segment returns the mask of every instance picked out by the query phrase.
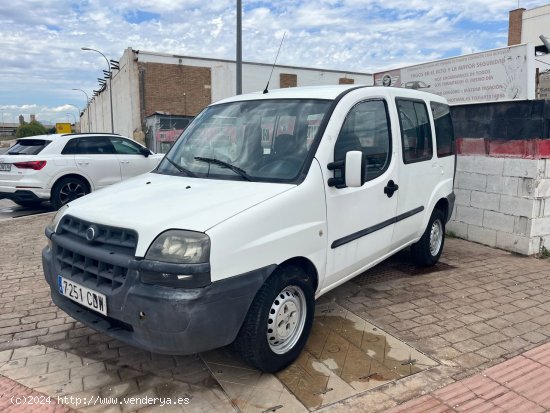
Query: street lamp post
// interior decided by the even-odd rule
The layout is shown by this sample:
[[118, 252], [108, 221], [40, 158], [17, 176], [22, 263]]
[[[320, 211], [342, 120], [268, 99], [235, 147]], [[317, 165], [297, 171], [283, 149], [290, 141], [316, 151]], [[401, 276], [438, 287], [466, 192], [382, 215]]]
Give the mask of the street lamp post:
[[72, 113], [69, 112], [65, 114], [67, 115], [67, 116], [70, 121], [69, 115], [71, 115], [72, 116], [74, 121], [75, 129], [76, 131], [76, 116]]
[[71, 89], [74, 90], [81, 91], [86, 97], [87, 107], [86, 112], [87, 110], [88, 124], [88, 132], [91, 132], [90, 112], [90, 104], [89, 106], [90, 101], [88, 95], [84, 90], [76, 88]]
[[105, 55], [101, 52], [95, 49], [90, 48], [86, 47], [82, 47], [81, 50], [88, 51], [94, 51], [102, 55], [105, 60], [106, 60], [108, 68], [109, 76], [109, 89], [110, 101], [111, 123], [111, 132], [114, 133], [114, 122], [113, 113], [112, 92], [112, 82], [111, 84], [112, 74], [111, 69], [109, 61]]
[[[71, 106], [76, 109], [79, 116], [78, 117], [79, 121], [80, 121], [80, 116], [81, 111], [80, 108], [75, 105], [69, 104], [67, 105], [70, 106]], [[71, 114], [74, 119], [75, 130], [76, 130], [77, 118], [72, 112]], [[81, 128], [82, 126], [81, 122], [80, 122], [79, 123], [79, 131], [77, 132], [82, 132]]]

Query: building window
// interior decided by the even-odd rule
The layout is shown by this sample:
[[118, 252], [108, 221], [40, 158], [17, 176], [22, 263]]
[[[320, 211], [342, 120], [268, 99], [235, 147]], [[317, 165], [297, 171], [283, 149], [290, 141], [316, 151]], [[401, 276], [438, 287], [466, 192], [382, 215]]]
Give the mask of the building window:
[[281, 73], [280, 76], [280, 88], [285, 88], [296, 87], [297, 85], [297, 75], [295, 74]]
[[354, 80], [355, 79], [351, 78], [344, 77], [339, 79], [339, 84], [341, 85], [350, 84], [354, 84]]

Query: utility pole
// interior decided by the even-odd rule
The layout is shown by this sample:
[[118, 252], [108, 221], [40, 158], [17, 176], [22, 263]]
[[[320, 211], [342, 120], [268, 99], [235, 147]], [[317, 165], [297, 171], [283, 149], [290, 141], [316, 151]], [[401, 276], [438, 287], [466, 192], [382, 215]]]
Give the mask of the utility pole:
[[238, 95], [242, 94], [242, 7], [241, 0], [237, 0], [237, 17], [236, 40], [236, 94]]

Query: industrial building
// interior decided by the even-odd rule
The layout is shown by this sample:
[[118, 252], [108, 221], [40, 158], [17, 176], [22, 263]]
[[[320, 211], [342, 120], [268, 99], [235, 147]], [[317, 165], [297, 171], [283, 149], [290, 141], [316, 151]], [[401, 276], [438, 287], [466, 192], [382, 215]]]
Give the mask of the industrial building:
[[[118, 63], [119, 70], [113, 70], [111, 79], [114, 132], [129, 136], [146, 143], [154, 150], [165, 150], [169, 145], [161, 145], [157, 138], [162, 117], [191, 117], [196, 115], [208, 104], [236, 94], [236, 66], [235, 61], [184, 56], [136, 50], [127, 48]], [[332, 84], [372, 84], [372, 75], [365, 73], [318, 69], [311, 68], [277, 65], [274, 69], [269, 88], [280, 88], [302, 86]], [[99, 91], [81, 115], [81, 131], [111, 131], [111, 115], [109, 81], [104, 87]], [[243, 93], [264, 90], [272, 68], [271, 64], [243, 62]]]
[[533, 43], [538, 49], [543, 49], [543, 43], [540, 37], [541, 34], [550, 38], [549, 26], [550, 16], [550, 4], [527, 10], [524, 8], [520, 8], [510, 11], [509, 18], [508, 43], [509, 46], [525, 43]]

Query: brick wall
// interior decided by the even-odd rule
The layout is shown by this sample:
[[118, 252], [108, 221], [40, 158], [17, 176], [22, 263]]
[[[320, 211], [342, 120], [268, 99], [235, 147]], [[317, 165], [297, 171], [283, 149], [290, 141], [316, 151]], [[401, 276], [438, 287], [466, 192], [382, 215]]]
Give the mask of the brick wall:
[[350, 78], [339, 78], [339, 84], [354, 84], [354, 79]]
[[509, 21], [508, 44], [509, 46], [514, 45], [521, 44], [522, 24], [523, 12], [526, 10], [523, 8], [519, 8], [509, 12]]
[[170, 64], [148, 63], [139, 63], [139, 71], [144, 73], [142, 88], [140, 92], [142, 101], [144, 104], [143, 115], [148, 116], [158, 111], [172, 114], [196, 116], [205, 106], [211, 103], [211, 68]]
[[296, 87], [297, 85], [297, 76], [298, 75], [294, 74], [281, 73], [280, 76], [280, 88], [285, 88]]
[[455, 106], [451, 108], [457, 143], [458, 158], [455, 185], [456, 202], [452, 217], [447, 228], [459, 237], [491, 246], [528, 255], [537, 253], [544, 247], [550, 250], [550, 101], [522, 101]]

